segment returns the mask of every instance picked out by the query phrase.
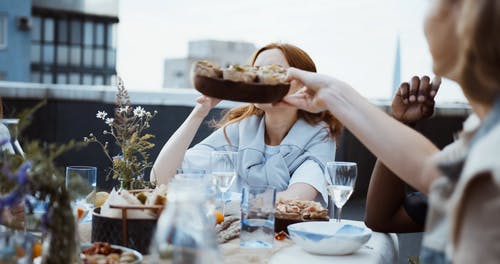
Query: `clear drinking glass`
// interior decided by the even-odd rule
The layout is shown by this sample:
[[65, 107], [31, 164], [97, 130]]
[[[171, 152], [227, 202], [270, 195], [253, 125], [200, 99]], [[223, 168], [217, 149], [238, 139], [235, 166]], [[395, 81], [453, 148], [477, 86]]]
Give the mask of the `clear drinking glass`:
[[12, 231], [0, 225], [0, 263], [32, 264], [33, 262], [33, 247], [36, 241], [35, 237], [29, 232], [24, 232]]
[[337, 209], [337, 222], [341, 221], [342, 208], [350, 197], [353, 192], [357, 176], [357, 164], [353, 162], [334, 162], [327, 162], [325, 175], [327, 183], [328, 184], [327, 189], [332, 201]]
[[75, 209], [79, 208], [83, 210], [84, 214], [86, 217], [82, 220], [85, 222], [91, 221], [92, 213], [88, 213], [93, 209], [93, 204], [86, 201], [88, 196], [95, 195], [96, 190], [97, 168], [89, 166], [70, 166], [66, 168], [66, 186], [69, 190], [73, 190], [78, 189], [78, 193], [75, 198], [72, 202]]
[[274, 239], [275, 212], [276, 194], [276, 190], [274, 187], [266, 186], [245, 186], [242, 191], [241, 214], [240, 246], [254, 248], [272, 248]]
[[211, 164], [211, 173], [214, 181], [218, 189], [222, 195], [222, 213], [225, 214], [225, 201], [226, 203], [225, 195], [232, 185], [236, 178], [237, 174], [238, 153], [229, 151], [215, 151], [211, 153], [210, 166]]
[[202, 184], [205, 194], [205, 203], [208, 217], [214, 226], [216, 222], [215, 213], [215, 201], [217, 189], [214, 178], [204, 170], [200, 169], [183, 168], [181, 169], [177, 169], [177, 173], [174, 177], [173, 181], [180, 182], [184, 182], [187, 184]]

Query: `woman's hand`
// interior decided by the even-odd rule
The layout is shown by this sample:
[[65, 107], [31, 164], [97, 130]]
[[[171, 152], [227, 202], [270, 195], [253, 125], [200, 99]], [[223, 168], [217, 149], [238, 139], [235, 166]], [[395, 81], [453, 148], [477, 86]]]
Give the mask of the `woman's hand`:
[[211, 109], [217, 105], [221, 100], [216, 98], [210, 97], [203, 95], [202, 95], [196, 99], [197, 104], [194, 111], [198, 117], [202, 117], [203, 118], [207, 116]]
[[441, 83], [441, 77], [435, 77], [431, 83], [429, 76], [424, 76], [421, 78], [414, 76], [409, 83], [405, 82], [401, 84], [392, 102], [392, 111], [393, 117], [399, 121], [407, 124], [411, 124], [429, 117], [433, 115], [435, 102], [434, 98], [438, 90]]
[[326, 75], [301, 70], [294, 68], [289, 68], [287, 77], [287, 81], [300, 83], [304, 87], [295, 93], [284, 97], [284, 101], [289, 104], [309, 112], [316, 113], [327, 110], [327, 102], [331, 100], [337, 90], [350, 87], [348, 84]]

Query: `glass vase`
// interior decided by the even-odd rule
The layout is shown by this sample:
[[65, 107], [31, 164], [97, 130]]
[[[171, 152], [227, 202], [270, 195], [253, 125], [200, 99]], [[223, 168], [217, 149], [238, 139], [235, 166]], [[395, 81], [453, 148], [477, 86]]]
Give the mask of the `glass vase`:
[[66, 263], [71, 264], [76, 263], [80, 263], [79, 254], [80, 254], [78, 234], [76, 222], [71, 207], [69, 199], [62, 198], [53, 204], [48, 213], [49, 214], [48, 221], [49, 232], [43, 244], [43, 251], [42, 262], [43, 264], [56, 263]]

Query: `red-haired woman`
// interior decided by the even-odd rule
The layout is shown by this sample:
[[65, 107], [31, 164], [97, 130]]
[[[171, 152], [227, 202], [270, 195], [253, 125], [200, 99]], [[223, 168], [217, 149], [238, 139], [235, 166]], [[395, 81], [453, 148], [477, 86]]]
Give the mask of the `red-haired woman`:
[[[238, 171], [238, 176], [231, 190], [239, 192], [244, 185], [266, 185], [276, 187], [279, 197], [289, 199], [317, 200], [326, 204], [328, 200], [323, 172], [325, 162], [335, 160], [335, 139], [340, 134], [342, 126], [330, 112], [309, 113], [282, 102], [270, 104], [250, 104], [229, 110], [219, 123], [219, 129], [194, 147], [187, 150], [202, 122], [209, 112], [220, 100], [203, 96], [197, 98], [197, 104], [187, 119], [166, 143], [154, 164], [151, 180], [158, 183], [168, 183], [183, 162], [191, 167], [209, 169], [209, 155], [211, 151], [220, 150], [238, 151], [240, 165]], [[255, 66], [278, 65], [288, 68], [292, 67], [315, 72], [317, 67], [307, 53], [295, 46], [289, 44], [273, 43], [260, 48], [253, 56], [250, 64]], [[295, 93], [300, 88], [292, 83], [289, 93]]]

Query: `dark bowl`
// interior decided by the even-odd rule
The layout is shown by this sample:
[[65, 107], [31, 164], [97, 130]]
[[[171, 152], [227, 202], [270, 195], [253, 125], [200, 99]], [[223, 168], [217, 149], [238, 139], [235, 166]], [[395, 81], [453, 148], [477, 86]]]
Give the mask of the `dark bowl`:
[[95, 208], [92, 217], [92, 223], [91, 242], [107, 242], [113, 244], [127, 247], [138, 251], [143, 254], [148, 254], [150, 243], [153, 237], [158, 219], [127, 219], [124, 221], [120, 219], [105, 217], [100, 214], [100, 208]]
[[236, 82], [232, 81], [195, 75], [194, 80], [194, 85], [197, 90], [204, 95], [221, 99], [234, 101], [254, 103], [270, 103], [279, 102], [288, 92], [291, 84], [265, 85], [267, 84], [252, 83]]
[[280, 233], [278, 232], [283, 231], [288, 234], [288, 228], [287, 230], [288, 225], [289, 225], [302, 222], [321, 221], [329, 221], [329, 219], [285, 219], [276, 217], [275, 220], [275, 233]]

